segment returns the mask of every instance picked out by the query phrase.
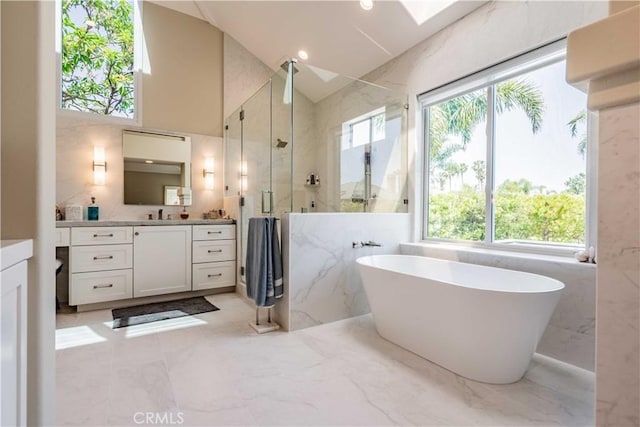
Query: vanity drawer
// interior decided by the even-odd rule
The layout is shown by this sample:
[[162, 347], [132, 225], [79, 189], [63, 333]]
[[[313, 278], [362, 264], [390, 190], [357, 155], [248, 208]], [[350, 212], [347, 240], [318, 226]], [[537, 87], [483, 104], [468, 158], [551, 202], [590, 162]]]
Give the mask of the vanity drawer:
[[71, 272], [76, 273], [107, 270], [112, 270], [132, 268], [133, 258], [133, 245], [108, 245], [86, 246], [71, 246]]
[[221, 240], [219, 241], [194, 241], [192, 249], [192, 262], [195, 263], [222, 261], [230, 261], [235, 260], [236, 254], [236, 244], [235, 240]]
[[121, 244], [132, 243], [133, 241], [132, 227], [73, 227], [71, 231], [71, 244], [74, 246], [104, 244]]
[[70, 244], [70, 228], [66, 227], [64, 228], [56, 228], [55, 235], [55, 246], [58, 247], [68, 247]]
[[227, 261], [225, 262], [216, 262], [210, 263], [194, 264], [192, 273], [193, 283], [192, 290], [199, 290], [233, 286], [235, 285], [235, 261]]
[[193, 240], [216, 240], [235, 239], [235, 225], [231, 224], [226, 225], [193, 225]]
[[120, 270], [72, 274], [69, 292], [69, 305], [88, 304], [129, 298], [133, 298], [132, 273], [132, 269]]

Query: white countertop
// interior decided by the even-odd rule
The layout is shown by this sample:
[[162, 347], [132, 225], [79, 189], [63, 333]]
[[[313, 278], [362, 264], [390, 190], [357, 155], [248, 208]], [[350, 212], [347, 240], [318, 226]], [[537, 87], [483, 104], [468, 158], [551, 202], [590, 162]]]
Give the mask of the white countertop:
[[33, 245], [32, 240], [1, 240], [0, 251], [0, 258], [1, 270], [3, 270], [22, 261], [30, 258], [33, 254]]
[[64, 228], [65, 227], [98, 227], [121, 226], [164, 226], [171, 225], [214, 225], [235, 224], [235, 220], [231, 219], [189, 219], [185, 220], [179, 219], [174, 219], [170, 220], [109, 220], [87, 221], [56, 221], [56, 227]]

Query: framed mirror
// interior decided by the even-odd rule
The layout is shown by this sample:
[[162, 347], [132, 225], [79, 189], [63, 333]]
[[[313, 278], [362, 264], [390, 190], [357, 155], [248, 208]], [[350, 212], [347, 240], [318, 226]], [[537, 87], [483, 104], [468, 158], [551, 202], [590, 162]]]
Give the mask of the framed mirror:
[[124, 204], [128, 205], [185, 206], [191, 205], [191, 143], [189, 137], [125, 130], [123, 134], [124, 180]]

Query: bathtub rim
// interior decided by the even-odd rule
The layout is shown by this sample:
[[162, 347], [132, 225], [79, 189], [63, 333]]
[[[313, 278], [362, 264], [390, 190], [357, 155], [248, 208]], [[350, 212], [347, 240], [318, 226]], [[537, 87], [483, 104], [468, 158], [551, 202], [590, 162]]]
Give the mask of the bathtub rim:
[[[368, 255], [357, 258], [356, 263], [361, 266], [375, 268], [382, 270], [405, 275], [417, 278], [425, 279], [444, 284], [477, 291], [503, 293], [526, 294], [537, 294], [558, 292], [562, 292], [566, 286], [562, 281], [544, 275], [522, 271], [484, 265], [485, 264], [475, 264], [467, 262], [455, 261], [427, 256], [398, 254], [381, 254], [377, 255]], [[387, 269], [373, 265], [367, 261], [374, 258], [403, 258], [424, 259], [447, 263], [471, 265], [487, 269], [506, 271], [516, 274], [542, 279], [549, 283], [556, 284], [550, 289], [543, 289], [539, 290], [533, 289], [522, 290], [506, 289], [491, 289], [480, 287], [445, 281], [408, 272]]]

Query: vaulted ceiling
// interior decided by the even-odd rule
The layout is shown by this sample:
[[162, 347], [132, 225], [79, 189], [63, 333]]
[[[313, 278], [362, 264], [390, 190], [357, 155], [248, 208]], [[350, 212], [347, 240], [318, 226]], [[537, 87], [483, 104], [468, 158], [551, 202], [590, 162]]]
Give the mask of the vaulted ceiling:
[[348, 76], [358, 78], [371, 71], [484, 4], [486, 1], [469, 1], [439, 0], [427, 1], [397, 0], [373, 1], [373, 8], [367, 11], [362, 8], [359, 1], [225, 1], [188, 0], [184, 1], [154, 1], [159, 4], [205, 20], [230, 35], [268, 66], [275, 70], [288, 58], [297, 57], [299, 50], [304, 49], [309, 55], [307, 63]]

